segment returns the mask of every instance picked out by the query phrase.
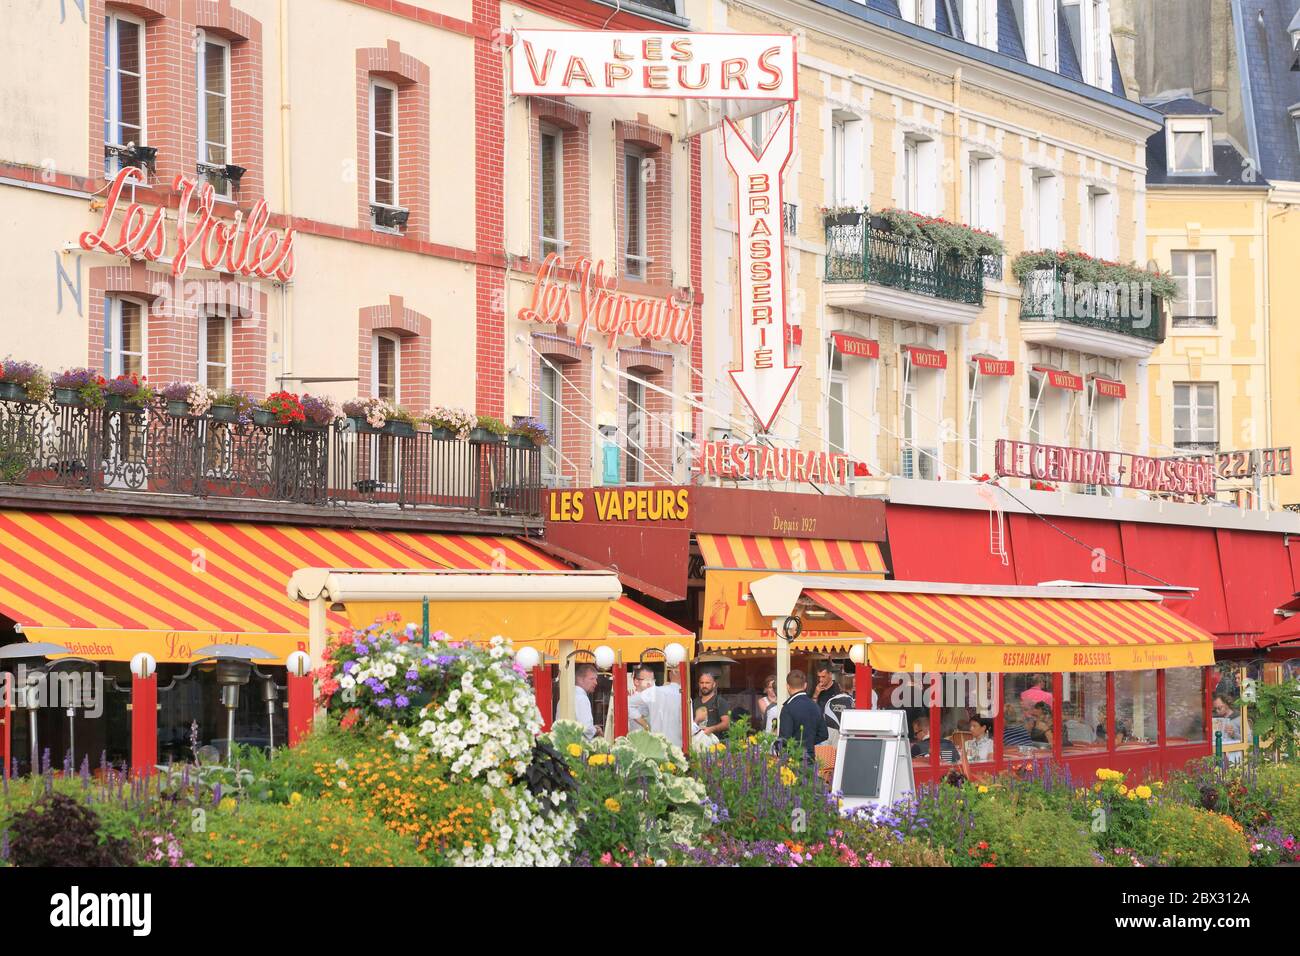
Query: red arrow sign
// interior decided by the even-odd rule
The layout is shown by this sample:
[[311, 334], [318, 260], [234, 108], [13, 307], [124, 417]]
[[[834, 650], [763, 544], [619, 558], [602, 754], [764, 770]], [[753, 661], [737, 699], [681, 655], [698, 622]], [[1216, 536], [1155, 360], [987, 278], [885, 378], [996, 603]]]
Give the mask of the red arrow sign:
[[737, 180], [737, 203], [740, 255], [740, 334], [742, 352], [740, 368], [728, 373], [764, 432], [770, 429], [801, 368], [788, 365], [785, 266], [782, 213], [783, 205], [782, 176], [793, 152], [794, 132], [793, 103], [784, 108], [761, 150], [758, 154], [730, 118], [723, 125], [724, 155]]

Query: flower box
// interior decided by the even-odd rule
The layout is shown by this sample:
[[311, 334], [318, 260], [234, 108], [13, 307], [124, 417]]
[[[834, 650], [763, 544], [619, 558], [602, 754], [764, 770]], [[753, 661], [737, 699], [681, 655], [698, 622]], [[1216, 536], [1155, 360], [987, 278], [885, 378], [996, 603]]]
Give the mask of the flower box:
[[455, 433], [448, 428], [438, 427], [431, 427], [429, 433], [433, 440], [442, 441], [450, 441], [455, 440]]
[[858, 224], [862, 214], [855, 212], [849, 212], [843, 213], [828, 214], [825, 218], [826, 223], [838, 226], [850, 226]]
[[500, 444], [503, 436], [497, 434], [487, 429], [475, 427], [469, 431], [468, 442], [479, 444]]
[[385, 424], [382, 430], [385, 434], [401, 437], [415, 437], [415, 427], [409, 422], [389, 419]]
[[227, 405], [214, 405], [211, 409], [211, 416], [213, 421], [227, 423], [237, 423], [239, 416], [238, 407]]
[[371, 426], [365, 417], [350, 416], [346, 419], [350, 424], [350, 430], [359, 434], [376, 434], [380, 432], [380, 429]]
[[182, 400], [169, 400], [166, 404], [166, 410], [168, 415], [175, 417], [190, 417], [190, 407], [188, 401]]
[[252, 415], [254, 425], [265, 427], [276, 425], [276, 413], [267, 409], [255, 409]]
[[11, 401], [26, 401], [26, 392], [23, 386], [18, 382], [0, 382], [0, 400]]
[[125, 396], [110, 394], [105, 396], [105, 410], [112, 412], [122, 412], [126, 410], [126, 405]]
[[307, 420], [297, 423], [297, 429], [312, 432], [323, 432], [329, 428], [329, 423], [318, 423]]
[[518, 434], [510, 434], [507, 439], [507, 443], [509, 447], [517, 449], [535, 449], [537, 446], [535, 442], [527, 436]]
[[67, 387], [55, 387], [54, 392], [55, 401], [59, 404], [72, 407], [85, 407], [85, 400], [78, 389]]

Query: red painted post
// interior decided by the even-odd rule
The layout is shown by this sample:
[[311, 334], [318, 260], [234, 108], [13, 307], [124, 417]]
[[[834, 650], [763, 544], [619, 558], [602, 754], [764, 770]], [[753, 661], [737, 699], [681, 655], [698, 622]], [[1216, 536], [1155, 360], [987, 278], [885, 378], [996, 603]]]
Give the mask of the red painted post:
[[551, 664], [540, 664], [532, 670], [535, 700], [541, 716], [543, 732], [549, 732], [553, 722], [552, 683], [551, 672]]
[[611, 691], [613, 710], [613, 734], [614, 738], [626, 736], [628, 732], [629, 714], [629, 703], [627, 687], [628, 670], [626, 665], [622, 663], [620, 654], [620, 660], [615, 664]]
[[872, 709], [872, 688], [873, 674], [871, 666], [866, 661], [856, 665], [855, 676], [854, 695], [855, 699], [854, 703], [855, 709]]
[[6, 672], [0, 675], [0, 726], [0, 759], [3, 763], [2, 776], [7, 779], [10, 775], [11, 765], [11, 746], [12, 702], [14, 684], [13, 675]]
[[157, 673], [143, 679], [137, 674], [132, 674], [131, 715], [132, 735], [131, 766], [133, 775], [146, 776], [154, 774], [158, 760], [157, 709]]
[[1063, 717], [1062, 708], [1064, 684], [1064, 675], [1058, 672], [1053, 674], [1053, 740], [1052, 744], [1053, 758], [1059, 767], [1063, 757]]
[[941, 729], [940, 684], [942, 675], [938, 672], [932, 672], [930, 683], [931, 704], [929, 709], [930, 725], [929, 743], [930, 759], [930, 765], [936, 782], [940, 779], [941, 753]]
[[310, 672], [306, 676], [298, 677], [291, 673], [287, 676], [288, 736], [288, 746], [293, 746], [310, 734], [314, 713], [313, 690], [313, 678]]
[[1156, 672], [1157, 676], [1157, 744], [1162, 756], [1161, 762], [1163, 765], [1163, 753], [1166, 743], [1166, 670], [1159, 668]]
[[678, 666], [678, 682], [681, 689], [681, 706], [683, 751], [688, 755], [691, 751], [691, 697], [688, 680], [689, 675], [687, 662], [683, 661]]
[[1113, 756], [1117, 748], [1116, 729], [1116, 698], [1114, 672], [1107, 672], [1107, 701], [1106, 705], [1107, 725], [1107, 752]]
[[1005, 719], [1003, 701], [1003, 674], [996, 672], [994, 683], [994, 751], [993, 758], [996, 769], [1000, 773], [1004, 768], [1004, 739]]

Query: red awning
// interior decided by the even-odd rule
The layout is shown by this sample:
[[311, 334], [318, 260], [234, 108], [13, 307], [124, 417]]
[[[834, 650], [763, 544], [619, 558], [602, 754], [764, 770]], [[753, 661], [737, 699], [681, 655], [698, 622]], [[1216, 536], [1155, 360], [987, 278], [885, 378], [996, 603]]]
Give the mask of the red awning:
[[1228, 617], [1228, 631], [1238, 634], [1262, 633], [1272, 627], [1276, 619], [1274, 610], [1292, 600], [1295, 590], [1283, 534], [1219, 529], [1216, 534], [1221, 562]]
[[1300, 642], [1300, 615], [1294, 615], [1274, 625], [1263, 633], [1256, 641], [1256, 647], [1267, 648], [1282, 644], [1289, 644], [1293, 642]]
[[1054, 369], [1044, 366], [1035, 366], [1034, 371], [1038, 372], [1044, 376], [1044, 380], [1049, 386], [1074, 391], [1083, 391], [1083, 377], [1065, 371]]
[[886, 509], [891, 571], [895, 579], [902, 580], [1013, 585], [1017, 583], [1011, 552], [1012, 544], [1009, 535], [1005, 543], [1009, 563], [1004, 566], [999, 555], [990, 550], [990, 512], [890, 505]]
[[1198, 591], [1190, 601], [1169, 601], [1169, 608], [1217, 635], [1231, 634], [1217, 541], [1211, 528], [1124, 522], [1120, 525], [1123, 544], [1123, 559], [1133, 570], [1127, 571], [1128, 583], [1138, 586], [1159, 584], [1137, 571], [1145, 571], [1172, 585], [1196, 587]]
[[972, 359], [976, 363], [980, 376], [1014, 376], [1015, 361], [982, 356], [977, 356]]
[[[1127, 581], [1123, 567], [1124, 557], [1119, 527], [1115, 522], [1053, 516], [1049, 520], [1059, 531], [1033, 515], [1011, 514], [1007, 516], [1018, 584], [1033, 585], [1056, 580], [1119, 584], [1141, 582]], [[1085, 548], [1059, 532], [1063, 531], [1086, 543]]]
[[928, 369], [947, 369], [947, 356], [945, 351], [916, 346], [905, 346], [905, 350], [909, 353], [912, 364], [915, 368]]
[[836, 332], [832, 334], [832, 339], [836, 349], [844, 356], [875, 359], [879, 358], [879, 342], [841, 332]]
[[1095, 375], [1092, 379], [1098, 396], [1111, 398], [1122, 399], [1126, 399], [1126, 385], [1123, 383], [1103, 378]]

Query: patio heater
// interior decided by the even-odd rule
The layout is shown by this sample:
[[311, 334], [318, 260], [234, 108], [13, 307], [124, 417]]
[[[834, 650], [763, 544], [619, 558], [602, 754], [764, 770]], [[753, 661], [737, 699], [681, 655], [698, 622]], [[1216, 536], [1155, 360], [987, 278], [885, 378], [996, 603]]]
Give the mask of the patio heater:
[[227, 761], [232, 759], [234, 745], [234, 715], [239, 703], [240, 688], [247, 684], [253, 668], [252, 662], [257, 659], [273, 659], [277, 656], [269, 651], [255, 646], [228, 644], [214, 644], [199, 649], [194, 652], [195, 659], [210, 658], [216, 661], [216, 677], [222, 705], [227, 711]]
[[[16, 687], [18, 699], [17, 704], [27, 710], [30, 735], [31, 763], [31, 772], [33, 776], [40, 772], [38, 733], [36, 713], [40, 705], [40, 695], [37, 688], [30, 687], [30, 673], [22, 685]], [[70, 653], [68, 647], [50, 642], [27, 642], [11, 644], [0, 648], [0, 661], [46, 658], [50, 655]], [[47, 665], [38, 665], [31, 672], [39, 676], [47, 673]]]

